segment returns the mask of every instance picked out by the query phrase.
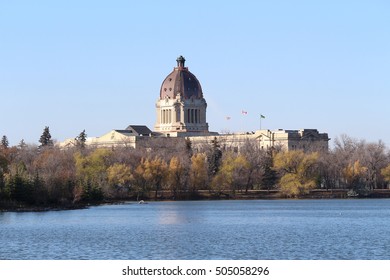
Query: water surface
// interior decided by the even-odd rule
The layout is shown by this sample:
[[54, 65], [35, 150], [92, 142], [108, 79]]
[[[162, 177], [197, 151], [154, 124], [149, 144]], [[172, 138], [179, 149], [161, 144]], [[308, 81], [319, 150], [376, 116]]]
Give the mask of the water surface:
[[142, 205], [134, 203], [119, 205], [108, 205], [79, 210], [43, 212], [39, 213], [0, 213], [0, 259], [103, 259], [265, 259], [390, 259], [390, 200], [360, 200], [294, 200], [214, 201], [152, 202]]

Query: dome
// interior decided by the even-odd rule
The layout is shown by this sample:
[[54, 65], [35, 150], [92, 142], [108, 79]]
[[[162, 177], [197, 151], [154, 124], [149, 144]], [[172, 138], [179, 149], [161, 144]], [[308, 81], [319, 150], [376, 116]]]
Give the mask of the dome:
[[185, 65], [185, 59], [182, 55], [176, 60], [178, 65], [174, 69], [165, 79], [162, 84], [160, 91], [160, 99], [164, 99], [167, 98], [171, 99], [175, 99], [178, 94], [184, 99], [189, 99], [191, 98], [202, 99], [203, 95], [201, 86], [198, 80], [188, 69]]

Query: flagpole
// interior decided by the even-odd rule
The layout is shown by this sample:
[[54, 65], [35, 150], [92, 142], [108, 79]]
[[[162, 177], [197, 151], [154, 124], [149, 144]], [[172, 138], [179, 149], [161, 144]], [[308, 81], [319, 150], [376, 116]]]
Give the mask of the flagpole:
[[265, 118], [265, 116], [261, 114], [260, 115], [260, 131], [262, 127], [262, 118]]
[[260, 114], [260, 131], [262, 126], [261, 123], [262, 125], [262, 118]]

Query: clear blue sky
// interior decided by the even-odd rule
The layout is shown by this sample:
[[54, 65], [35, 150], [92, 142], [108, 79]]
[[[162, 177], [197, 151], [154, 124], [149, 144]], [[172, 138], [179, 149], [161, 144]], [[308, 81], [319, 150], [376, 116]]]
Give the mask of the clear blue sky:
[[[113, 129], [123, 129], [130, 124], [144, 124], [153, 129], [155, 118], [155, 105], [162, 81], [173, 70], [178, 56], [183, 55], [187, 60], [186, 65], [200, 80], [208, 106], [207, 118], [211, 131], [251, 131], [259, 128], [259, 115], [263, 113], [262, 127], [272, 129], [316, 128], [334, 138], [342, 134], [369, 141], [383, 140], [390, 148], [390, 2], [385, 0], [349, 1], [328, 0], [320, 1], [126, 1], [58, 1], [0, 0], [0, 136], [7, 135], [12, 145], [17, 145], [22, 138], [28, 143], [37, 143], [44, 127], [49, 126], [53, 138], [59, 141], [76, 136], [85, 128], [88, 136], [100, 136]], [[241, 116], [241, 110], [247, 111], [249, 115]]]

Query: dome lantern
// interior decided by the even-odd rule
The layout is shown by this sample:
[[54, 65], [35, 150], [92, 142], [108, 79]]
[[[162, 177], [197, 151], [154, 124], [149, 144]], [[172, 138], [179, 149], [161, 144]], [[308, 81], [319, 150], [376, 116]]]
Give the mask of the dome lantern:
[[182, 68], [186, 67], [185, 66], [185, 61], [186, 61], [184, 57], [183, 56], [179, 56], [181, 57], [178, 57], [176, 61], [177, 61], [177, 67]]

